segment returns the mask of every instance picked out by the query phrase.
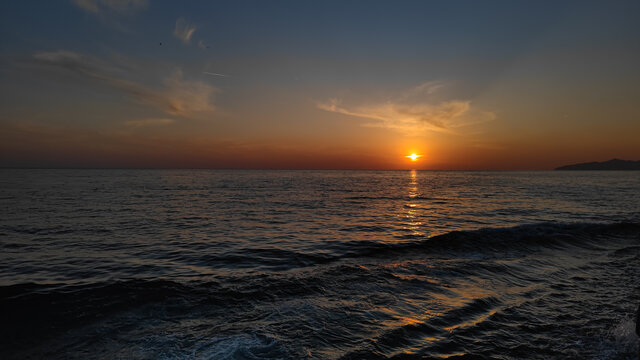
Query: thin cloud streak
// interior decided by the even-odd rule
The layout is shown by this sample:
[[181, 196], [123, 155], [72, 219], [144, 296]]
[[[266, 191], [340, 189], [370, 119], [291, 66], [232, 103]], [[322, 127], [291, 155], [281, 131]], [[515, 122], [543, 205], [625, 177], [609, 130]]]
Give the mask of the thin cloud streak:
[[207, 72], [203, 72], [203, 74], [206, 74], [214, 76], [227, 77], [229, 76], [227, 75], [217, 73]]
[[125, 121], [124, 125], [128, 127], [137, 127], [135, 128], [142, 127], [152, 126], [165, 125], [169, 125], [175, 123], [175, 120], [168, 118], [144, 118], [146, 119], [141, 119]]
[[212, 114], [216, 108], [210, 101], [218, 90], [210, 85], [201, 82], [184, 80], [181, 70], [176, 71], [171, 75], [163, 80], [163, 89], [157, 90], [138, 83], [121, 78], [114, 75], [120, 69], [100, 59], [68, 51], [35, 53], [34, 58], [37, 62], [51, 66], [58, 67], [99, 80], [125, 93], [132, 101], [158, 109], [168, 114], [185, 118], [200, 119]]
[[75, 5], [88, 12], [97, 14], [106, 10], [123, 13], [130, 12], [134, 12], [148, 8], [148, 0], [72, 0]]
[[46, 51], [35, 53], [32, 58], [37, 62], [49, 65], [53, 65], [59, 67], [75, 72], [92, 76], [117, 73], [123, 70], [122, 66], [115, 65], [111, 62], [105, 61], [96, 57], [65, 50], [60, 50], [56, 51]]

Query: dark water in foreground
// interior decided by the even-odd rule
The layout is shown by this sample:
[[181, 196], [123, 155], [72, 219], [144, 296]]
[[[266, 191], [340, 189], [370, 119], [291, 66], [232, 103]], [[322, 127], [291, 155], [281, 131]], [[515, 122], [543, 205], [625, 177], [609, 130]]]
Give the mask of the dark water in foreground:
[[636, 359], [638, 349], [633, 316], [640, 300], [640, 172], [434, 172], [296, 171], [0, 170], [0, 359], [418, 359], [441, 358], [482, 359], [563, 358], [586, 359]]

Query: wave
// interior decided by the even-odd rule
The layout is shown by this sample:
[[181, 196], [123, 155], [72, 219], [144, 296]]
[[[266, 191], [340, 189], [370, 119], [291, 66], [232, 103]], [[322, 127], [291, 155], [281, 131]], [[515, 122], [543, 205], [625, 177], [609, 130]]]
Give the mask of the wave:
[[453, 250], [471, 250], [489, 252], [493, 250], [514, 248], [515, 249], [561, 246], [580, 245], [587, 245], [591, 241], [606, 236], [610, 237], [623, 236], [640, 236], [640, 223], [630, 222], [621, 222], [612, 224], [590, 223], [577, 223], [573, 224], [559, 223], [544, 223], [521, 225], [509, 228], [488, 228], [466, 231], [455, 231], [410, 243], [403, 243], [390, 246], [392, 250], [397, 248], [399, 250], [421, 248]]
[[[543, 223], [524, 225], [507, 228], [486, 228], [477, 230], [455, 231], [427, 238], [416, 236], [403, 237], [406, 241], [384, 243], [364, 240], [356, 241], [337, 241], [322, 243], [322, 252], [303, 252], [278, 248], [245, 248], [217, 254], [206, 254], [196, 257], [176, 257], [172, 260], [190, 261], [212, 267], [228, 264], [243, 269], [242, 262], [249, 266], [262, 265], [284, 268], [300, 268], [330, 263], [345, 259], [402, 257], [408, 253], [430, 255], [472, 255], [494, 254], [499, 251], [510, 250], [525, 252], [538, 251], [543, 248], [562, 249], [577, 247], [598, 250], [603, 240], [621, 238], [640, 238], [640, 222], [621, 222], [608, 224], [594, 223]], [[83, 289], [90, 289], [109, 293], [130, 291], [141, 288], [146, 291], [145, 297], [161, 297], [167, 292], [192, 291], [168, 280], [145, 280], [133, 279], [116, 283], [96, 284], [89, 284], [85, 287], [61, 284], [65, 292], [72, 294]], [[25, 293], [41, 293], [40, 288], [58, 288], [58, 285], [18, 284], [9, 286], [0, 286], [0, 301], [5, 301]], [[621, 249], [617, 253], [624, 254], [627, 250]], [[638, 247], [632, 244], [629, 249]]]
[[[182, 313], [201, 307], [227, 308], [232, 303], [235, 307], [250, 308], [256, 304], [328, 295], [342, 282], [353, 284], [386, 283], [392, 279], [396, 285], [401, 281], [411, 281], [411, 277], [404, 279], [394, 272], [393, 278], [384, 266], [372, 270], [363, 265], [389, 259], [395, 262], [428, 257], [462, 259], [477, 256], [502, 256], [507, 253], [520, 252], [530, 253], [548, 249], [571, 250], [575, 248], [598, 251], [608, 242], [618, 239], [640, 240], [640, 224], [633, 222], [608, 224], [539, 224], [468, 231], [456, 231], [434, 237], [407, 242], [386, 244], [364, 241], [338, 242], [329, 245], [334, 255], [321, 254], [305, 256], [295, 252], [276, 249], [253, 249], [243, 255], [270, 265], [287, 263], [302, 268], [318, 264], [337, 263], [329, 267], [313, 268], [299, 272], [241, 274], [204, 281], [182, 281], [178, 279], [127, 279], [85, 284], [19, 284], [0, 287], [0, 317], [7, 326], [0, 327], [0, 337], [17, 348], [24, 348], [55, 334], [108, 318], [115, 314], [160, 304], [164, 311]], [[388, 347], [400, 340], [439, 334], [444, 328], [454, 325], [459, 318], [469, 319], [485, 313], [495, 306], [494, 299], [487, 298], [475, 301], [428, 324], [413, 324], [381, 335], [378, 341]], [[446, 271], [454, 271], [461, 275], [484, 272], [491, 274], [511, 273], [510, 281], [520, 281], [529, 269], [513, 266], [507, 270], [501, 268], [502, 264], [491, 262], [480, 268], [475, 264], [473, 269], [466, 269], [464, 262], [453, 264], [451, 269], [441, 266], [430, 271], [437, 277], [447, 276]], [[447, 291], [445, 286], [422, 284], [422, 291]], [[272, 348], [270, 340], [261, 339], [258, 347]], [[204, 256], [199, 261], [211, 263], [221, 260]], [[626, 248], [638, 248], [635, 244], [625, 243]], [[612, 256], [624, 256], [619, 249]], [[240, 257], [229, 261], [246, 261]], [[220, 346], [228, 343], [221, 340]]]
[[[252, 248], [220, 254], [204, 255], [197, 260], [202, 266], [228, 266], [239, 267], [256, 265], [284, 270], [330, 263], [345, 259], [398, 256], [408, 252], [418, 252], [433, 254], [470, 253], [482, 255], [508, 250], [524, 252], [538, 251], [542, 248], [564, 248], [575, 246], [597, 250], [602, 237], [633, 236], [640, 236], [640, 223], [632, 222], [623, 222], [610, 224], [582, 223], [571, 224], [557, 223], [542, 223], [516, 226], [509, 228], [488, 228], [476, 230], [456, 231], [428, 238], [418, 235], [409, 234], [402, 237], [401, 241], [383, 243], [365, 240], [337, 241], [322, 243], [318, 252], [306, 252], [274, 248]], [[344, 232], [356, 232], [387, 231], [388, 229], [361, 225], [343, 229]]]
[[[189, 311], [199, 307], [211, 307], [224, 308], [230, 305], [250, 307], [259, 302], [270, 302], [277, 299], [301, 297], [324, 292], [323, 279], [316, 277], [301, 277], [265, 278], [258, 276], [250, 280], [230, 277], [222, 284], [216, 281], [193, 281], [183, 282], [168, 280], [146, 279], [129, 279], [79, 285], [59, 284], [54, 285], [29, 283], [0, 287], [0, 316], [6, 326], [0, 327], [0, 338], [17, 348], [26, 348], [33, 344], [70, 329], [84, 326], [129, 311], [141, 311], [158, 305], [162, 313], [180, 316]], [[0, 348], [0, 359], [3, 352]]]
[[[443, 357], [428, 357], [423, 354], [406, 354], [402, 350], [408, 347], [410, 348], [418, 344], [433, 343], [430, 352], [448, 354], [464, 351], [464, 344], [458, 341], [447, 340], [448, 336], [458, 328], [470, 327], [482, 322], [491, 317], [492, 311], [501, 302], [497, 299], [491, 297], [475, 299], [464, 305], [441, 315], [421, 322], [412, 323], [390, 329], [372, 341], [373, 346], [348, 353], [342, 356], [339, 360], [372, 359], [434, 359]], [[447, 358], [476, 359], [484, 359], [485, 357], [475, 354], [461, 354], [457, 356], [446, 356]], [[386, 354], [398, 353], [398, 355], [389, 357]]]
[[509, 228], [488, 228], [476, 230], [460, 231], [455, 231], [427, 238], [413, 235], [403, 237], [404, 241], [384, 243], [364, 240], [358, 241], [339, 241], [324, 245], [331, 250], [331, 255], [324, 254], [320, 255], [297, 252], [294, 256], [280, 259], [285, 262], [292, 258], [293, 263], [307, 266], [311, 264], [323, 264], [349, 258], [398, 256], [404, 253], [418, 251], [431, 254], [472, 253], [481, 255], [486, 254], [492, 254], [498, 251], [511, 250], [523, 252], [537, 251], [542, 248], [565, 248], [571, 246], [578, 246], [597, 250], [599, 242], [604, 238], [640, 236], [640, 223], [627, 222], [608, 224], [580, 223], [573, 224], [553, 223], [543, 223], [517, 226]]

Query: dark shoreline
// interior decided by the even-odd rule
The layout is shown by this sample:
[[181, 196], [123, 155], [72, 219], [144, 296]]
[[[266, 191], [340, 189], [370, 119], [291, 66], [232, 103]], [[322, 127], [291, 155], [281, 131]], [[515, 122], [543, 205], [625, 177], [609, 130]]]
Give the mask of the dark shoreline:
[[575, 164], [562, 166], [553, 170], [595, 170], [618, 171], [623, 171], [640, 170], [640, 161], [625, 160], [615, 159], [610, 160], [602, 162], [592, 162]]

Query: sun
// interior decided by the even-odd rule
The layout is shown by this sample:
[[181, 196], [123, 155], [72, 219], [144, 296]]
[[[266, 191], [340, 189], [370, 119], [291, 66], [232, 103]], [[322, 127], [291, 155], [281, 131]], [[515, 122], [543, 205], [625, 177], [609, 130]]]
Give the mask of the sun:
[[405, 156], [413, 161], [418, 161], [416, 160], [424, 155], [419, 155], [414, 153], [414, 154], [409, 155]]

